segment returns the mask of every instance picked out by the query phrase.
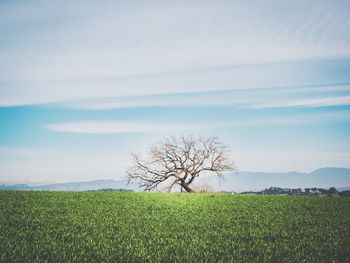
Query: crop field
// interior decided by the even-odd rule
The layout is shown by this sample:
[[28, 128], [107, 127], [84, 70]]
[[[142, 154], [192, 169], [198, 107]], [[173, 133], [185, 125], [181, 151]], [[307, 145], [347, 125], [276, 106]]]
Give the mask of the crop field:
[[334, 197], [264, 196], [242, 195], [206, 194], [132, 193], [80, 192], [50, 192], [0, 191], [0, 262], [7, 262], [197, 262], [350, 262], [350, 198]]

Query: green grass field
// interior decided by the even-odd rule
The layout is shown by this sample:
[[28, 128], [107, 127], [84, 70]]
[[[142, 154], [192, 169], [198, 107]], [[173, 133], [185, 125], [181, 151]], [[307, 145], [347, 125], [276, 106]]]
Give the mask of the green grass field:
[[32, 192], [0, 191], [0, 262], [30, 262], [34, 261], [49, 262], [199, 262], [350, 262], [350, 198], [328, 197], [262, 196], [206, 194], [127, 193], [79, 192]]

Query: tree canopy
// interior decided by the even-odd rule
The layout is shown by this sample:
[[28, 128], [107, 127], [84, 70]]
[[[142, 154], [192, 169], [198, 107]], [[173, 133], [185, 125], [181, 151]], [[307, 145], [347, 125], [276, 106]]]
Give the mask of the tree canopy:
[[164, 190], [171, 191], [174, 186], [180, 186], [181, 191], [192, 192], [196, 192], [192, 185], [194, 180], [204, 173], [211, 173], [221, 178], [223, 177], [223, 173], [234, 170], [234, 163], [230, 160], [228, 147], [222, 143], [215, 137], [204, 138], [200, 136], [183, 136], [167, 138], [150, 148], [149, 158], [142, 160], [138, 155], [132, 154], [133, 160], [133, 164], [128, 171], [129, 182], [131, 180], [138, 182], [141, 188], [147, 191], [158, 190]]

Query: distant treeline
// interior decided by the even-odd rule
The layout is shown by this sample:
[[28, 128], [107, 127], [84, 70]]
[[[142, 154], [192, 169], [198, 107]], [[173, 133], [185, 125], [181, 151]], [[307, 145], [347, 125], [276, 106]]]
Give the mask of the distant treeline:
[[344, 191], [340, 192], [334, 187], [332, 187], [328, 189], [319, 188], [315, 187], [311, 188], [305, 188], [304, 190], [300, 188], [285, 188], [275, 187], [271, 187], [269, 188], [264, 189], [266, 190], [258, 191], [248, 191], [240, 193], [242, 194], [248, 194], [269, 195], [306, 195], [310, 196], [327, 195], [329, 195], [350, 196], [350, 191]]

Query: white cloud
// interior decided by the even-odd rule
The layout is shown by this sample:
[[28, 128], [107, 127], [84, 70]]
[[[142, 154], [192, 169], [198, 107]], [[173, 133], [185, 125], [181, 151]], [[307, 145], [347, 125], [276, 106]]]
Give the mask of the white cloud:
[[94, 120], [88, 121], [83, 121], [67, 122], [47, 124], [43, 127], [51, 131], [69, 133], [92, 134], [107, 134], [130, 133], [145, 133], [190, 132], [194, 132], [199, 130], [218, 129], [225, 127], [232, 127], [237, 126], [241, 127], [246, 126], [270, 126], [275, 125], [280, 126], [289, 125], [312, 124], [345, 121], [350, 120], [350, 114], [346, 111], [331, 112], [315, 112], [299, 114], [298, 113], [286, 115], [262, 116], [248, 116], [236, 120], [219, 118], [216, 120], [212, 120], [205, 122], [192, 121], [191, 123], [185, 123], [181, 124], [177, 122], [172, 123], [160, 122], [152, 122], [136, 121], [132, 122], [114, 121], [98, 121]]
[[73, 133], [100, 134], [125, 133], [138, 133], [176, 131], [181, 131], [200, 127], [201, 126], [188, 125], [174, 124], [168, 123], [134, 122], [103, 121], [82, 121], [78, 122], [73, 122], [57, 123], [45, 125], [46, 128], [52, 131], [60, 132]]
[[332, 97], [328, 97], [316, 98], [306, 99], [290, 100], [279, 102], [275, 102], [253, 106], [253, 108], [261, 109], [264, 108], [272, 108], [293, 107], [316, 107], [335, 106], [350, 105], [350, 96], [340, 96], [334, 97], [336, 96]]
[[[0, 47], [0, 90], [1, 98], [0, 105], [17, 105], [55, 102], [87, 98], [207, 90], [227, 89], [274, 85], [291, 82], [294, 77], [292, 70], [276, 71], [272, 75], [263, 70], [253, 74], [249, 71], [233, 70], [229, 72], [222, 70], [210, 73], [206, 72], [191, 73], [192, 69], [221, 67], [227, 65], [242, 65], [280, 61], [292, 61], [313, 58], [346, 57], [350, 55], [350, 21], [348, 17], [348, 3], [340, 1], [330, 3], [329, 1], [271, 1], [267, 3], [254, 0], [245, 2], [235, 1], [155, 1], [149, 2], [137, 1], [132, 3], [112, 2], [106, 4], [81, 2], [67, 3], [9, 3], [1, 5], [0, 14], [0, 33], [3, 37]], [[304, 82], [307, 74], [299, 70], [297, 82]], [[166, 75], [171, 72], [178, 72], [172, 75]]]
[[[314, 86], [306, 87], [298, 86], [290, 88], [280, 87], [281, 88], [266, 89], [262, 88], [258, 90], [254, 89], [208, 92], [167, 94], [151, 96], [139, 96], [119, 97], [104, 99], [82, 100], [60, 103], [56, 105], [68, 108], [86, 110], [106, 110], [126, 108], [144, 107], [189, 106], [230, 106], [261, 109], [265, 108], [286, 107], [317, 107], [346, 105], [350, 105], [350, 86], [341, 86]], [[337, 92], [340, 95], [334, 96]]]

